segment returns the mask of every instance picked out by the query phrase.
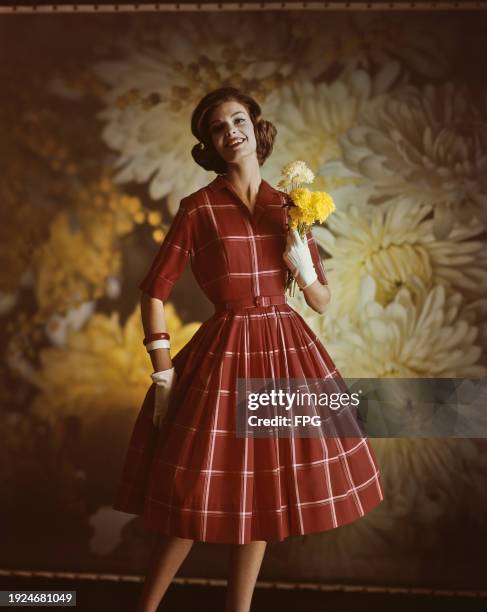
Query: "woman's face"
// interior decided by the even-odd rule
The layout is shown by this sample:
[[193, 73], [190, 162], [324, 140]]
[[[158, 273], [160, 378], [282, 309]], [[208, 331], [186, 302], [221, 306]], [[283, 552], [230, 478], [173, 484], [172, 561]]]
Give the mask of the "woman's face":
[[233, 100], [224, 102], [210, 112], [208, 119], [208, 125], [213, 144], [218, 154], [228, 163], [237, 163], [243, 158], [249, 156], [256, 155], [256, 149], [257, 145], [255, 135], [254, 126], [245, 106], [238, 102]]

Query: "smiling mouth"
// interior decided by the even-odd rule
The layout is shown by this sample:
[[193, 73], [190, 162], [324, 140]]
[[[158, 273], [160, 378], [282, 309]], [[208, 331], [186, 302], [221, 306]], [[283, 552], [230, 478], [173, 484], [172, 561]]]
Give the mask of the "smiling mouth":
[[233, 149], [238, 147], [245, 142], [245, 139], [240, 139], [231, 144], [227, 144], [226, 146]]

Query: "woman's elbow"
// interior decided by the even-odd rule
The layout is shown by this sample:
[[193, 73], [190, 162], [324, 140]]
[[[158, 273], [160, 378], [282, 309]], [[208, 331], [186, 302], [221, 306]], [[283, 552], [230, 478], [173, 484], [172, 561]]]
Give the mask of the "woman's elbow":
[[321, 315], [325, 313], [329, 304], [331, 297], [331, 293], [327, 285], [323, 285], [324, 290], [320, 300], [312, 307], [317, 313]]
[[326, 312], [327, 308], [327, 305], [321, 305], [318, 307], [313, 309], [319, 314], [322, 315]]
[[141, 290], [140, 300], [148, 303], [152, 303], [156, 304], [163, 301], [162, 299], [152, 295], [149, 293], [143, 290]]
[[150, 313], [155, 312], [159, 312], [164, 307], [164, 303], [162, 299], [153, 296], [143, 291], [140, 297], [140, 304], [143, 311]]

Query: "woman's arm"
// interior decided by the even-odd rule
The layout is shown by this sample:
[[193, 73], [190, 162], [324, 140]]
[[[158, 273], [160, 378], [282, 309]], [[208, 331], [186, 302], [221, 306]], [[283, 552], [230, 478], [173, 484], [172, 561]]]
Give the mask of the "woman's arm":
[[323, 315], [331, 298], [331, 293], [328, 286], [321, 283], [318, 278], [313, 283], [306, 288], [302, 290], [307, 304], [316, 312]]
[[[167, 331], [166, 324], [163, 301], [157, 298], [152, 297], [143, 291], [141, 298], [141, 315], [145, 336], [147, 336], [151, 333]], [[172, 367], [172, 362], [169, 348], [161, 348], [150, 351], [149, 355], [155, 372], [168, 369]]]

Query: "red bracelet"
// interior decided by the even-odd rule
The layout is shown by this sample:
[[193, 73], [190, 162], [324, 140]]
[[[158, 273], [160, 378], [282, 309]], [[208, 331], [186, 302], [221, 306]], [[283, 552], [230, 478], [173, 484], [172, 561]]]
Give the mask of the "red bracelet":
[[156, 332], [150, 334], [144, 338], [143, 343], [145, 345], [154, 340], [163, 339], [170, 339], [170, 337], [169, 333], [165, 332]]

